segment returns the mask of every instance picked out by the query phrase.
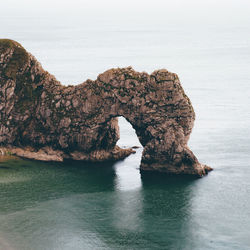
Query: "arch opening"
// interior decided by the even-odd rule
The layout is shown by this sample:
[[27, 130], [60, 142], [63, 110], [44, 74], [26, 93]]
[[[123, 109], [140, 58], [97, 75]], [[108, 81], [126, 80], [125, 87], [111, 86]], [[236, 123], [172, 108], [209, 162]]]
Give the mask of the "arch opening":
[[143, 148], [143, 147], [140, 142], [135, 130], [127, 119], [122, 116], [118, 116], [118, 123], [120, 134], [120, 138], [117, 142], [116, 145], [117, 145], [122, 148], [130, 147], [139, 148]]

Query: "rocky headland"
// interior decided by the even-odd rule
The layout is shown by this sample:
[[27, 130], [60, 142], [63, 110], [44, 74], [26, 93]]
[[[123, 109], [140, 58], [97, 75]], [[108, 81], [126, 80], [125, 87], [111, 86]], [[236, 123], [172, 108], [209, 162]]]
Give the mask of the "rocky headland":
[[120, 160], [135, 152], [132, 148], [122, 149], [115, 144], [119, 138], [118, 116], [123, 116], [130, 122], [144, 148], [140, 168], [144, 171], [156, 171], [174, 174], [188, 174], [200, 176], [205, 175], [211, 168], [200, 163], [187, 145], [188, 140], [194, 124], [195, 114], [191, 102], [184, 92], [177, 75], [164, 69], [155, 71], [150, 75], [144, 72], [140, 73], [135, 71], [131, 67], [111, 69], [99, 75], [95, 81], [89, 80], [75, 86], [63, 86], [55, 77], [44, 70], [39, 62], [18, 43], [12, 40], [2, 39], [0, 45], [0, 154], [8, 153], [27, 158], [48, 161], [62, 161], [66, 159], [93, 161]]

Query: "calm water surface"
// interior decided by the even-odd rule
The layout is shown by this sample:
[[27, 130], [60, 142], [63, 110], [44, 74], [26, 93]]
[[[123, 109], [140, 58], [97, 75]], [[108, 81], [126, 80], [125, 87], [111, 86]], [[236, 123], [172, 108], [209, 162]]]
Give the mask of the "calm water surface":
[[[249, 110], [250, 94], [250, 4], [245, 0], [213, 1], [160, 1], [128, 2], [120, 5], [110, 0], [98, 7], [98, 1], [94, 0], [92, 4], [75, 0], [69, 2], [29, 1], [11, 1], [3, 3], [0, 19], [0, 36], [14, 39], [23, 44], [26, 49], [35, 55], [45, 68], [65, 84], [76, 84], [82, 82], [88, 78], [95, 79], [98, 74], [112, 67], [122, 67], [131, 65], [137, 70], [151, 72], [158, 68], [166, 68], [178, 74], [185, 90], [192, 102], [196, 113], [196, 121], [190, 140], [189, 145], [200, 161], [213, 167], [214, 171], [204, 178], [199, 179], [153, 175], [140, 176], [139, 167], [142, 148], [137, 149], [137, 153], [120, 162], [100, 164], [88, 164], [80, 162], [46, 163], [16, 159], [0, 162], [0, 250], [97, 249], [250, 249], [250, 114]], [[140, 145], [132, 128], [124, 119], [120, 117], [121, 139], [118, 144], [125, 147]]]

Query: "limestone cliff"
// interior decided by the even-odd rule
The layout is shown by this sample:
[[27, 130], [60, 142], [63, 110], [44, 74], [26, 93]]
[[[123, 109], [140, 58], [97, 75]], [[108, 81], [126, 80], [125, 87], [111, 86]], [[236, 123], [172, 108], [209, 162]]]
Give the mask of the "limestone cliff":
[[205, 175], [210, 168], [199, 163], [197, 159], [187, 146], [188, 141], [194, 122], [195, 114], [189, 99], [184, 93], [177, 75], [166, 70], [157, 70], [150, 75], [145, 72], [141, 73], [134, 71], [131, 67], [125, 68], [111, 69], [99, 75], [95, 81], [89, 80], [77, 86], [63, 86], [55, 77], [44, 70], [38, 61], [19, 44], [13, 40], [0, 40], [0, 144], [2, 153], [8, 151], [20, 156], [42, 160], [54, 160], [61, 161], [67, 158], [78, 160], [100, 161], [121, 159], [132, 153], [133, 149], [122, 149], [115, 145], [119, 137], [118, 116], [124, 116], [132, 125], [140, 141], [144, 148], [141, 163], [141, 170], [158, 171], [177, 174]]

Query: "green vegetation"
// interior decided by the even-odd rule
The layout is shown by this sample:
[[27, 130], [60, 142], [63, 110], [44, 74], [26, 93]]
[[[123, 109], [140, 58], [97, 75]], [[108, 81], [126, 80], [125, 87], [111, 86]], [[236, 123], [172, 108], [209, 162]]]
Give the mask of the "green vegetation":
[[[17, 104], [17, 106], [20, 112], [23, 113], [32, 108], [37, 101], [38, 97], [40, 96], [42, 91], [42, 87], [32, 85], [32, 81], [31, 77], [30, 72], [25, 72], [17, 77], [17, 73], [24, 68], [28, 61], [28, 53], [20, 44], [15, 41], [7, 39], [0, 39], [0, 54], [12, 54], [6, 62], [6, 66], [4, 69], [3, 73], [7, 79], [12, 79], [16, 81], [15, 93], [19, 98]], [[41, 79], [38, 77], [37, 82]]]
[[7, 66], [4, 71], [4, 74], [9, 78], [16, 79], [16, 74], [20, 68], [21, 68], [24, 66], [28, 59], [28, 55], [25, 49], [18, 43], [12, 40], [6, 39], [0, 39], [0, 54], [4, 53], [9, 49], [14, 49], [13, 55], [12, 56], [9, 61]]
[[12, 156], [14, 154], [12, 152], [8, 151], [6, 153], [7, 156]]

